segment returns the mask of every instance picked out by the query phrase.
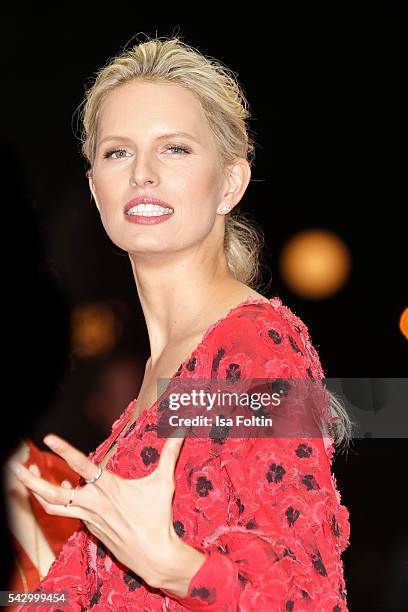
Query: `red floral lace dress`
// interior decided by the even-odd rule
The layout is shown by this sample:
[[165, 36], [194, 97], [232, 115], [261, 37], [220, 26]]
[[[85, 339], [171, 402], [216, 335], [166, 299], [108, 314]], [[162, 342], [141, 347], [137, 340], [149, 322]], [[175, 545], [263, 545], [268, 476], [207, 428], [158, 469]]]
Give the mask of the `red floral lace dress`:
[[[334, 449], [332, 437], [324, 435], [320, 437], [290, 438], [185, 438], [175, 472], [176, 488], [173, 503], [174, 528], [181, 539], [205, 553], [204, 563], [190, 582], [188, 595], [184, 598], [149, 586], [139, 577], [111, 556], [110, 552], [84, 525], [68, 539], [37, 591], [69, 592], [69, 611], [117, 611], [194, 610], [286, 612], [308, 610], [339, 612], [348, 610], [341, 554], [348, 545], [350, 530], [348, 509], [341, 503], [331, 465]], [[182, 363], [173, 377], [218, 378], [240, 377], [251, 378], [305, 378], [313, 380], [325, 377], [316, 351], [311, 343], [307, 326], [277, 296], [267, 301], [249, 298], [230, 310], [227, 315], [210, 326], [194, 352]], [[111, 434], [89, 457], [96, 462], [102, 459], [117, 438], [118, 444], [107, 465], [108, 469], [126, 478], [140, 478], [155, 470], [165, 438], [157, 437], [158, 412], [161, 408], [161, 395], [154, 405], [144, 411], [126, 431], [126, 425], [130, 419], [136, 400], [132, 401], [113, 425]], [[52, 604], [19, 608], [30, 610], [67, 610], [63, 605]]]

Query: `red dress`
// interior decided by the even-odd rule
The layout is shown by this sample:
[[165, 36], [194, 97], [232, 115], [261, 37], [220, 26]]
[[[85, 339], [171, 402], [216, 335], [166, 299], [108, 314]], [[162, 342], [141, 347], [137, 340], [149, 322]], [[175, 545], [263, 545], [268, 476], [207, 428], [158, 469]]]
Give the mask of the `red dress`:
[[[184, 541], [205, 553], [204, 563], [190, 582], [188, 595], [184, 598], [149, 586], [138, 576], [115, 559], [101, 542], [83, 526], [69, 538], [40, 585], [40, 590], [59, 592], [66, 588], [69, 595], [69, 611], [125, 611], [194, 610], [287, 612], [305, 610], [340, 612], [348, 611], [341, 553], [348, 546], [350, 530], [348, 509], [341, 503], [331, 465], [334, 449], [332, 437], [326, 435], [321, 437], [227, 438], [220, 440], [187, 437], [182, 446], [175, 472], [175, 493], [173, 501], [174, 529]], [[227, 315], [210, 326], [196, 349], [179, 367], [173, 378], [303, 378], [315, 380], [325, 376], [316, 351], [311, 343], [307, 326], [277, 296], [267, 302], [249, 298], [230, 310]], [[89, 457], [96, 462], [100, 461], [116, 439], [120, 436], [117, 446], [107, 465], [108, 469], [126, 478], [141, 478], [156, 468], [164, 438], [157, 437], [157, 420], [161, 396], [153, 406], [145, 410], [126, 431], [136, 400], [132, 401], [113, 425], [111, 434]], [[46, 606], [22, 606], [23, 610], [62, 610], [67, 608], [53, 604]]]

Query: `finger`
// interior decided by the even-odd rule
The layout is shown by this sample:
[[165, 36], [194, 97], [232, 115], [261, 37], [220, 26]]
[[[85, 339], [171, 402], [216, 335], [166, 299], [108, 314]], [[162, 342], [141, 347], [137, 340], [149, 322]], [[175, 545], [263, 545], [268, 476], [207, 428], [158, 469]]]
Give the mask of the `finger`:
[[172, 438], [167, 439], [161, 450], [160, 458], [159, 463], [157, 469], [163, 476], [169, 477], [173, 480], [174, 474], [175, 466], [181, 450], [181, 448], [184, 442], [184, 438]]
[[46, 513], [51, 515], [67, 517], [71, 518], [75, 518], [92, 523], [91, 517], [87, 511], [81, 507], [75, 505], [75, 495], [74, 497], [73, 504], [66, 506], [58, 504], [53, 504], [48, 502], [41, 496], [33, 492], [34, 497], [36, 498], [43, 508]]
[[[71, 495], [69, 491], [48, 482], [40, 477], [35, 476], [31, 471], [21, 464], [11, 462], [10, 467], [22, 483], [35, 494], [39, 495], [44, 499], [46, 503], [56, 505], [63, 505], [69, 502]], [[81, 488], [76, 491], [76, 499], [79, 505], [82, 495]]]
[[97, 473], [97, 468], [94, 463], [83, 453], [61, 438], [53, 434], [45, 437], [44, 441], [50, 448], [64, 459], [72, 469], [85, 479], [88, 480], [92, 479]]
[[40, 471], [37, 465], [35, 464], [31, 464], [28, 469], [32, 472], [31, 473], [38, 477], [42, 476], [41, 475]]
[[[40, 470], [36, 464], [31, 464], [28, 469], [32, 472], [31, 473], [38, 477], [41, 476]], [[61, 487], [66, 488], [72, 489], [72, 486], [71, 482], [67, 480], [63, 480], [61, 483]]]

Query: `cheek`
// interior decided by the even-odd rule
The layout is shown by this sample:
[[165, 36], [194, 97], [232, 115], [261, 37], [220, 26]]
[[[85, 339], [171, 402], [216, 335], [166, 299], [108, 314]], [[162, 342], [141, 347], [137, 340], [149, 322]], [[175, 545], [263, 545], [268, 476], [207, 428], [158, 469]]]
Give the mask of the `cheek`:
[[182, 178], [178, 177], [177, 183], [175, 183], [172, 189], [174, 192], [179, 194], [181, 201], [191, 205], [200, 203], [200, 206], [208, 207], [212, 203], [219, 199], [220, 179], [220, 174], [218, 169], [212, 165], [209, 165], [204, 162], [197, 166], [191, 167], [187, 173], [183, 174]]
[[180, 194], [181, 210], [183, 217], [196, 220], [200, 220], [203, 225], [213, 224], [219, 202], [219, 190], [217, 182], [217, 176], [212, 173], [204, 173], [198, 177], [196, 182], [190, 181], [183, 194]]
[[100, 216], [102, 223], [106, 230], [106, 226], [113, 222], [113, 215], [108, 204], [107, 203], [106, 199], [102, 197], [102, 198], [99, 199], [100, 212]]
[[117, 222], [123, 212], [124, 200], [123, 203], [113, 188], [114, 187], [106, 181], [99, 183], [96, 193], [99, 206], [99, 210], [104, 227], [113, 223]]
[[120, 238], [124, 233], [128, 225], [130, 225], [123, 216], [123, 213], [120, 208], [121, 207], [110, 205], [105, 198], [100, 204], [100, 220], [106, 233], [113, 242], [117, 243]]

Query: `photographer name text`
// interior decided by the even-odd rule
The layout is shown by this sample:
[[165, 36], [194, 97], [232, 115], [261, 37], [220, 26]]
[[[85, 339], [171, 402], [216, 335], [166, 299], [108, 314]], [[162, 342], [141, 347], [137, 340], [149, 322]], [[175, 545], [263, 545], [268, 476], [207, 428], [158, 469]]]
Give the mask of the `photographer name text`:
[[232, 417], [223, 417], [222, 415], [208, 416], [198, 415], [191, 418], [183, 417], [176, 415], [170, 416], [168, 421], [170, 426], [181, 427], [209, 427], [213, 426], [220, 427], [237, 427], [241, 426], [246, 427], [272, 427], [272, 418], [268, 418], [260, 415], [251, 415], [249, 418], [242, 415], [236, 415]]

